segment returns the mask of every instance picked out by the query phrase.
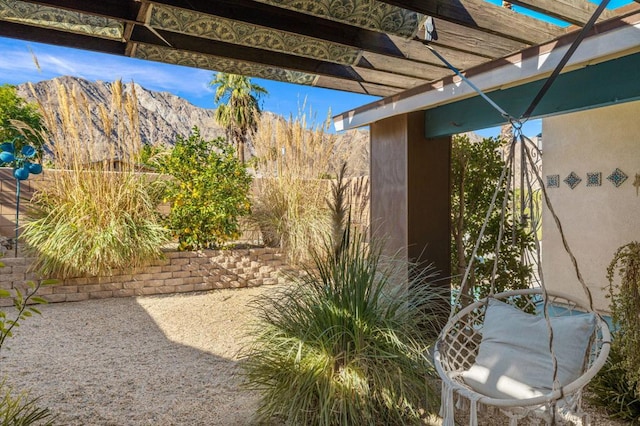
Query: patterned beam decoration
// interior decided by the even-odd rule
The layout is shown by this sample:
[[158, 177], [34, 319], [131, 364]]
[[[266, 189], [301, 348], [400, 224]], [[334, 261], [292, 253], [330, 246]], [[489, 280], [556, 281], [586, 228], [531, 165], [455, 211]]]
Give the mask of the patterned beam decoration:
[[123, 40], [124, 25], [117, 20], [85, 14], [77, 12], [15, 0], [0, 0], [0, 20], [39, 27], [56, 29], [78, 34], [82, 34], [112, 40]]
[[200, 54], [164, 47], [138, 43], [132, 53], [132, 57], [136, 58], [210, 70], [268, 79], [291, 83], [306, 85], [315, 85], [319, 76], [300, 72], [270, 67], [258, 64], [251, 63], [210, 55]]
[[359, 27], [394, 35], [410, 38], [414, 37], [419, 29], [424, 23], [427, 17], [419, 13], [374, 0], [257, 0], [257, 1], [284, 8]]
[[339, 44], [286, 32], [199, 13], [187, 10], [156, 4], [151, 7], [148, 24], [154, 28], [251, 47], [253, 47], [346, 65], [355, 65], [359, 60], [362, 53], [358, 50]]

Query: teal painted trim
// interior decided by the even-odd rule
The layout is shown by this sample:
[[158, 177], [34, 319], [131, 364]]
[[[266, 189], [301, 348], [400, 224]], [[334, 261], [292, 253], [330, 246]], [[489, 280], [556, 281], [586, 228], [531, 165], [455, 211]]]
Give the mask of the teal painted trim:
[[[532, 114], [532, 119], [631, 101], [640, 99], [640, 53], [620, 58], [561, 74], [554, 83]], [[504, 118], [479, 95], [471, 98], [426, 110], [425, 131], [426, 138], [433, 138], [506, 124]], [[498, 90], [488, 93], [489, 97], [514, 117], [519, 117], [528, 107], [544, 83], [545, 79], [502, 90]]]

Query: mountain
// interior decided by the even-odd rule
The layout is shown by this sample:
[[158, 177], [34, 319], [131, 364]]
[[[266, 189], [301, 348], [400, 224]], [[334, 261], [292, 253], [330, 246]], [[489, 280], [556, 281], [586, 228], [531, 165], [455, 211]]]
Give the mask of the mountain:
[[[170, 93], [150, 91], [135, 83], [125, 83], [124, 87], [125, 91], [131, 90], [131, 85], [135, 84], [135, 90], [138, 103], [139, 119], [142, 142], [148, 144], [159, 144], [166, 145], [174, 143], [177, 135], [188, 136], [193, 126], [198, 126], [204, 139], [213, 139], [219, 136], [224, 136], [224, 130], [214, 121], [214, 110], [196, 107], [187, 101]], [[51, 110], [60, 111], [57, 86], [60, 84], [70, 91], [74, 89], [85, 97], [92, 111], [98, 112], [98, 105], [110, 105], [112, 95], [113, 83], [100, 81], [94, 82], [75, 77], [65, 76], [33, 84], [33, 90], [26, 84], [18, 85], [18, 94], [30, 102], [34, 101], [36, 97], [49, 105]]]
[[[167, 92], [159, 92], [148, 90], [135, 83], [126, 83], [123, 90], [129, 92], [134, 84], [139, 115], [139, 124], [142, 142], [148, 144], [173, 145], [178, 135], [188, 136], [194, 126], [198, 127], [202, 136], [207, 140], [226, 135], [224, 129], [216, 123], [214, 116], [215, 110], [197, 107], [186, 100]], [[75, 91], [82, 102], [86, 102], [92, 116], [90, 125], [79, 126], [80, 138], [95, 145], [94, 152], [110, 152], [106, 147], [108, 140], [100, 124], [99, 105], [111, 105], [114, 83], [98, 81], [93, 82], [77, 77], [64, 76], [30, 85], [24, 84], [17, 86], [19, 95], [31, 103], [37, 99], [46, 104], [46, 109], [57, 114], [57, 121], [61, 120], [61, 107], [58, 94], [58, 86], [64, 86], [68, 92]], [[351, 130], [339, 135], [338, 151], [335, 153], [336, 163], [347, 159], [351, 176], [367, 175], [369, 171], [369, 133], [365, 130]], [[253, 151], [249, 145], [248, 158]]]

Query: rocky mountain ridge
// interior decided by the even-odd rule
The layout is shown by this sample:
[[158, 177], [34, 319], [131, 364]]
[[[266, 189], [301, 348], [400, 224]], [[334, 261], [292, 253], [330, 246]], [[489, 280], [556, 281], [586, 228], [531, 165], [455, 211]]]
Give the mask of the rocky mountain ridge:
[[[177, 135], [187, 136], [194, 126], [198, 126], [203, 137], [210, 139], [225, 135], [224, 129], [217, 124], [214, 119], [215, 110], [197, 107], [186, 100], [167, 92], [159, 92], [148, 90], [135, 83], [124, 83], [124, 90], [131, 90], [131, 86], [135, 84], [135, 92], [138, 103], [139, 119], [142, 142], [146, 144], [155, 144], [168, 145], [174, 143]], [[92, 82], [78, 77], [64, 76], [32, 84], [32, 90], [27, 83], [18, 86], [18, 94], [30, 102], [35, 101], [36, 97], [50, 106], [52, 110], [56, 111], [60, 109], [57, 86], [62, 85], [69, 91], [74, 90], [83, 95], [87, 101], [92, 111], [97, 111], [97, 104], [109, 105], [112, 97], [113, 83], [100, 81]]]

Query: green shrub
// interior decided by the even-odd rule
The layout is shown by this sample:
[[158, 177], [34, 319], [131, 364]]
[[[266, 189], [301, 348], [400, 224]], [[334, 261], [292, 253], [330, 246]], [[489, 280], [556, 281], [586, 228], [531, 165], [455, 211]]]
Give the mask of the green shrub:
[[625, 360], [621, 353], [620, 345], [613, 344], [609, 356], [604, 366], [590, 383], [588, 388], [589, 392], [589, 399], [591, 403], [605, 408], [607, 414], [611, 417], [628, 421], [635, 425], [640, 425], [640, 397], [636, 390], [639, 382], [628, 379], [626, 370], [624, 366]]
[[[481, 230], [496, 187], [498, 185], [505, 162], [499, 152], [504, 149], [504, 144], [499, 139], [487, 138], [477, 142], [471, 141], [467, 135], [455, 135], [452, 142], [451, 183], [452, 204], [451, 209], [452, 237], [451, 245], [453, 280], [453, 287], [459, 287]], [[480, 244], [473, 270], [467, 283], [467, 288], [460, 290], [470, 298], [476, 297], [486, 297], [491, 287], [491, 280], [495, 278], [495, 291], [499, 292], [511, 289], [528, 288], [532, 270], [531, 266], [522, 264], [521, 259], [522, 253], [533, 250], [534, 234], [524, 226], [514, 222], [512, 213], [506, 218], [501, 218], [501, 206], [505, 197], [512, 197], [504, 184], [497, 198], [496, 207], [489, 218], [484, 236]], [[495, 253], [501, 222], [505, 227], [500, 248], [499, 264], [495, 276], [493, 272]], [[533, 194], [538, 201], [540, 195]]]
[[[616, 252], [607, 270], [607, 275], [609, 282], [609, 296], [611, 304], [612, 319], [616, 329], [613, 335], [613, 340], [610, 354], [607, 363], [592, 382], [590, 388], [594, 394], [593, 402], [605, 407], [610, 416], [630, 421], [634, 424], [640, 424], [640, 350], [640, 317], [638, 313], [640, 309], [640, 242], [631, 242], [620, 247]], [[621, 280], [616, 281], [616, 271]]]
[[[21, 392], [16, 395], [13, 389], [3, 379], [0, 383], [0, 426], [53, 425], [52, 415], [49, 409], [37, 407], [38, 398], [30, 398], [27, 392]], [[20, 289], [16, 288], [13, 295], [8, 290], [0, 289], [0, 298], [12, 298], [16, 314], [11, 319], [5, 311], [0, 311], [0, 351], [6, 339], [13, 336], [12, 330], [19, 326], [21, 321], [41, 312], [34, 305], [45, 304], [47, 301], [35, 295], [42, 285], [53, 284], [52, 280], [41, 280], [36, 283], [31, 281], [25, 284], [26, 292], [23, 293]], [[0, 262], [0, 268], [4, 267], [4, 263]]]
[[172, 179], [167, 180], [165, 199], [173, 204], [167, 223], [178, 240], [180, 250], [193, 250], [216, 247], [239, 236], [240, 230], [238, 221], [239, 217], [249, 214], [250, 206], [248, 195], [251, 183], [251, 177], [240, 160], [236, 159], [234, 148], [221, 138], [211, 141], [206, 141], [201, 137], [198, 129], [194, 128], [188, 139], [179, 136], [173, 149], [158, 159], [159, 171], [170, 175]]
[[[406, 264], [383, 261], [379, 245], [365, 243], [364, 235], [351, 230], [348, 222], [338, 241], [329, 239], [313, 256], [314, 264], [296, 279], [294, 284], [258, 303], [259, 321], [250, 335], [254, 342], [246, 349], [246, 359], [243, 365], [249, 388], [260, 392], [261, 399], [257, 415], [260, 421], [274, 420], [289, 425], [382, 425], [415, 424], [420, 423], [420, 409], [430, 413], [438, 409], [439, 388], [436, 384], [434, 371], [428, 351], [437, 333], [433, 328], [442, 312], [442, 298], [427, 286], [406, 284]], [[415, 277], [422, 282], [425, 276]]]
[[[612, 320], [617, 329], [615, 336], [615, 344], [619, 349], [623, 359], [623, 367], [626, 372], [629, 381], [636, 383], [636, 395], [640, 397], [640, 318], [638, 314], [640, 310], [640, 243], [632, 242], [619, 248], [616, 252], [608, 268], [609, 296], [611, 303]], [[620, 281], [616, 283], [615, 278], [616, 271], [620, 277]]]
[[16, 87], [8, 84], [4, 84], [0, 86], [0, 142], [16, 140], [17, 151], [21, 150], [23, 141], [27, 141], [31, 145], [35, 147], [39, 158], [43, 153], [43, 119], [35, 104], [26, 103], [24, 99], [18, 96]]
[[[77, 90], [59, 85], [57, 91], [59, 109], [51, 110], [52, 100], [39, 102], [47, 128], [53, 138], [48, 147], [52, 154], [52, 164], [56, 171], [45, 172], [49, 178], [32, 199], [30, 213], [22, 235], [27, 244], [26, 252], [36, 258], [34, 266], [42, 275], [63, 278], [72, 276], [108, 274], [111, 270], [141, 265], [163, 256], [161, 248], [169, 239], [169, 234], [161, 223], [157, 208], [161, 201], [160, 182], [155, 175], [137, 173], [135, 159], [141, 145], [137, 117], [135, 90], [124, 94], [121, 82], [112, 83], [113, 95], [111, 105], [100, 105], [98, 112], [92, 111]], [[98, 130], [89, 135], [90, 141], [80, 139], [81, 128], [97, 114], [102, 133]]]

